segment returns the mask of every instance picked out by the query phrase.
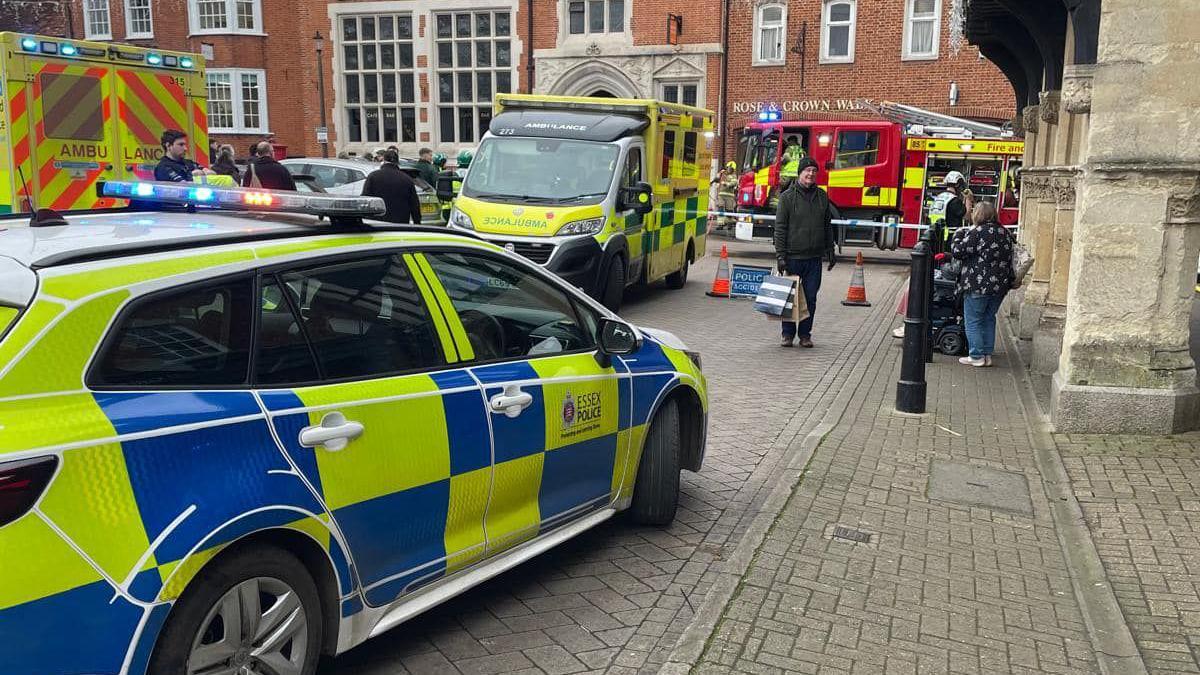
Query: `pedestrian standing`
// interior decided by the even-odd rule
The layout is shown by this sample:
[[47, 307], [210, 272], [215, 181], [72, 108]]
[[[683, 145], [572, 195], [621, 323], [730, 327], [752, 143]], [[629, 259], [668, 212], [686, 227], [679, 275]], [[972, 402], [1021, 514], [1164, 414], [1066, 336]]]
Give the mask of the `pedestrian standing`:
[[781, 346], [791, 347], [796, 336], [801, 347], [813, 348], [811, 336], [822, 272], [822, 257], [828, 257], [828, 270], [833, 270], [836, 260], [834, 251], [835, 239], [832, 223], [834, 210], [826, 192], [816, 185], [817, 163], [809, 156], [799, 160], [797, 181], [780, 197], [776, 216], [774, 239], [778, 271], [800, 277], [809, 314], [808, 318], [799, 323], [783, 321]]
[[[720, 211], [729, 214], [734, 213], [736, 209], [736, 196], [739, 179], [736, 162], [729, 161], [719, 175], [719, 183], [718, 202]], [[731, 229], [735, 223], [734, 216], [724, 215], [721, 219], [721, 225]]]
[[421, 220], [420, 202], [413, 179], [398, 167], [399, 156], [395, 150], [384, 150], [382, 166], [367, 176], [362, 189], [362, 195], [383, 198], [387, 210], [382, 219], [390, 222], [419, 224]]
[[268, 189], [296, 191], [296, 185], [288, 169], [274, 158], [274, 149], [271, 143], [267, 141], [261, 141], [255, 147], [255, 154], [251, 159], [247, 170], [243, 176], [242, 181], [243, 186]]
[[181, 131], [173, 129], [167, 129], [160, 135], [160, 143], [163, 149], [163, 156], [157, 164], [154, 172], [155, 180], [163, 182], [191, 182], [194, 175], [212, 174], [211, 170], [203, 167], [186, 157], [188, 146], [188, 136]]
[[976, 367], [991, 366], [995, 339], [996, 315], [1005, 296], [1012, 285], [1013, 236], [997, 220], [996, 209], [988, 202], [979, 202], [970, 217], [973, 225], [953, 240], [951, 254], [963, 264], [958, 280], [959, 290], [963, 298], [963, 308], [970, 355], [959, 359], [960, 363]]
[[236, 165], [233, 145], [224, 144], [219, 146], [216, 159], [212, 166], [214, 173], [229, 176], [233, 179], [235, 185], [241, 183], [241, 170]]
[[426, 147], [419, 150], [416, 166], [421, 178], [431, 186], [436, 187], [437, 175], [437, 170], [434, 166], [433, 161], [433, 151]]

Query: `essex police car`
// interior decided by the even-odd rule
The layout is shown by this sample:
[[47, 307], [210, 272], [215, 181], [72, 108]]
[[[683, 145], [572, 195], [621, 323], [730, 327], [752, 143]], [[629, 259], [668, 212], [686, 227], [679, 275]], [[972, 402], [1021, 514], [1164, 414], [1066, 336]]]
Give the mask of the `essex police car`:
[[705, 447], [707, 397], [698, 357], [669, 333], [631, 326], [538, 266], [469, 235], [433, 229], [370, 227], [361, 218], [384, 212], [380, 199], [215, 188], [180, 184], [108, 182], [97, 187], [106, 196], [176, 204], [177, 211], [114, 212], [38, 221], [0, 220], [0, 534], [0, 629], [4, 673], [313, 673], [320, 655], [341, 652], [628, 509], [635, 522], [663, 524], [674, 517], [681, 468], [699, 470]]

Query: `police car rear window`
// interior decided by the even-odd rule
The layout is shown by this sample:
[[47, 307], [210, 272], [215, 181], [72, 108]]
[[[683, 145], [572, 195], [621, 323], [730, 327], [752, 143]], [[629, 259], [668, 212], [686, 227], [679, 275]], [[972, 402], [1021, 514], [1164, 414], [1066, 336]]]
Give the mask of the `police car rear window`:
[[91, 384], [97, 386], [209, 387], [241, 385], [247, 383], [252, 323], [252, 278], [246, 278], [155, 295], [139, 302], [123, 313], [119, 326], [106, 342], [102, 356], [92, 373]]

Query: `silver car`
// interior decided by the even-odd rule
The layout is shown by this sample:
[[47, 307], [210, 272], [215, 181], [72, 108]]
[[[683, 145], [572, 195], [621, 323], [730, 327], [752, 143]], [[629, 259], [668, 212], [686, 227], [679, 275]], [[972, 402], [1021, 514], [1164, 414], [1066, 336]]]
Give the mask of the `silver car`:
[[[322, 188], [326, 193], [341, 195], [360, 195], [367, 175], [380, 167], [378, 163], [362, 159], [306, 158], [290, 158], [280, 161], [292, 174], [303, 174], [313, 176], [315, 184]], [[436, 194], [436, 189], [421, 178], [414, 160], [401, 159], [398, 166], [414, 180], [421, 206], [422, 224], [443, 225], [441, 206]]]

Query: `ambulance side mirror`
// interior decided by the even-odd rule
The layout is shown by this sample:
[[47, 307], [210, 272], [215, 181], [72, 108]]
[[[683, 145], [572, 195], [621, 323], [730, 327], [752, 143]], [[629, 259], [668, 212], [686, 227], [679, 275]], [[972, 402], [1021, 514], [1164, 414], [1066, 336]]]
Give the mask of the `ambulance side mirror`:
[[455, 197], [453, 188], [454, 176], [442, 175], [438, 175], [436, 183], [436, 191], [438, 199], [443, 202], [449, 202]]
[[650, 213], [653, 209], [652, 188], [647, 182], [640, 182], [630, 187], [623, 188], [620, 197], [620, 210], [632, 210], [642, 215]]

